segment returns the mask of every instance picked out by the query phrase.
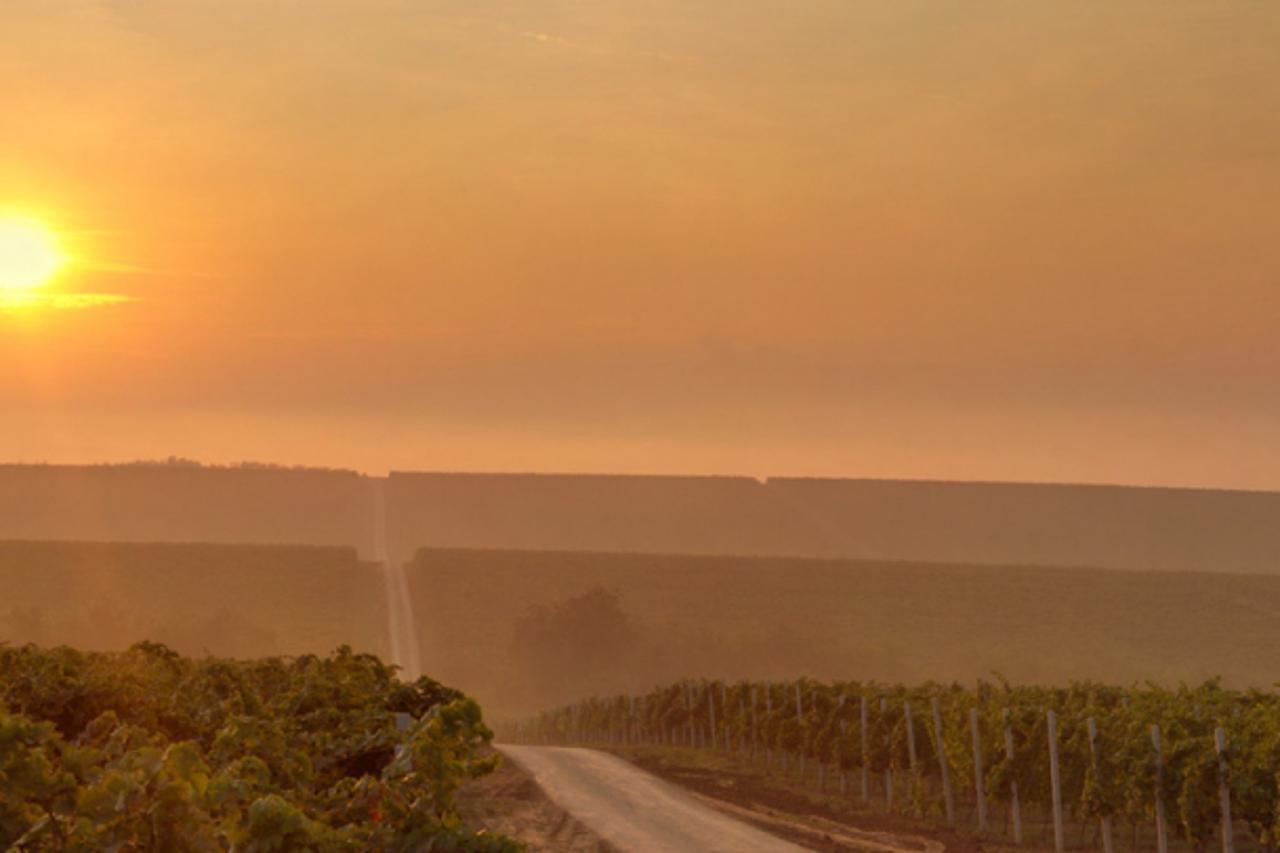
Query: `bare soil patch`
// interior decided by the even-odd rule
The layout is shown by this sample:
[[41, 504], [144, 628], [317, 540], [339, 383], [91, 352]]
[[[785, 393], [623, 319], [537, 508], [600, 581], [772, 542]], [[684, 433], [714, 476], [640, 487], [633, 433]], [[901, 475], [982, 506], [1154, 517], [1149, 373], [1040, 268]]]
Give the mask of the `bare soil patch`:
[[654, 775], [691, 792], [709, 806], [800, 845], [819, 851], [899, 851], [905, 853], [975, 853], [1000, 849], [1000, 844], [986, 844], [981, 839], [950, 829], [921, 825], [906, 818], [833, 806], [829, 797], [818, 797], [773, 780], [758, 771], [737, 768], [720, 761], [711, 766], [696, 763], [679, 751], [646, 749], [620, 749], [613, 752]]

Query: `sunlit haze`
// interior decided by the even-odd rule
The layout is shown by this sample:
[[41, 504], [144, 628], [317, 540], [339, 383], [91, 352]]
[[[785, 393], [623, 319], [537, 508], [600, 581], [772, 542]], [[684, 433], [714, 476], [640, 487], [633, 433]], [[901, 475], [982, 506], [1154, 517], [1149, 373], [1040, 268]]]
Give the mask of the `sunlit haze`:
[[[0, 62], [0, 205], [46, 230], [24, 233], [0, 224], [0, 286], [47, 295], [19, 310], [0, 301], [0, 459], [93, 462], [176, 455], [216, 462], [246, 459], [386, 469], [617, 471], [1077, 481], [1280, 488], [1280, 50], [1280, 5], [1239, 0], [1070, 3], [809, 0], [805, 2], [327, 1], [5, 0]], [[74, 262], [54, 272], [29, 234], [51, 235]]]
[[55, 237], [38, 223], [20, 220], [0, 218], [0, 294], [6, 297], [18, 299], [47, 283], [66, 260], [57, 246]]
[[1276, 851], [1280, 818], [1280, 0], [0, 0], [0, 850], [198, 850], [735, 851]]

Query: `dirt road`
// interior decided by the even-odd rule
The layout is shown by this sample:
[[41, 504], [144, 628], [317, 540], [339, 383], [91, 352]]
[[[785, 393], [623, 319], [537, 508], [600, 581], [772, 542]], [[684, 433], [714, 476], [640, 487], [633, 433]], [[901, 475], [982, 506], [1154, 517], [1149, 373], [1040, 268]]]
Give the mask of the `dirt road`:
[[711, 809], [684, 792], [617, 757], [594, 750], [558, 747], [498, 746], [499, 750], [526, 770], [551, 799], [609, 843], [624, 851], [724, 851], [730, 853], [781, 853], [803, 849]]
[[387, 531], [386, 481], [381, 479], [370, 480], [372, 523], [372, 550], [374, 560], [380, 563], [387, 611], [390, 661], [401, 668], [400, 677], [406, 680], [414, 680], [422, 675], [417, 626], [412, 607], [407, 577], [404, 567], [396, 556], [390, 553]]

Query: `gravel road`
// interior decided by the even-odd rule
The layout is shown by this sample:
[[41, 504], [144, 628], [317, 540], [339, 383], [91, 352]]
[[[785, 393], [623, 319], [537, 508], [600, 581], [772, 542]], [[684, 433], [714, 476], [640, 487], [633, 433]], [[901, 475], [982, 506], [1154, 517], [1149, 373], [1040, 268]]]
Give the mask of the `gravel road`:
[[679, 789], [617, 757], [589, 749], [499, 745], [498, 749], [528, 772], [551, 800], [615, 847], [624, 851], [676, 853], [683, 851], [723, 851], [727, 853], [783, 853], [805, 849], [768, 834], [707, 807]]

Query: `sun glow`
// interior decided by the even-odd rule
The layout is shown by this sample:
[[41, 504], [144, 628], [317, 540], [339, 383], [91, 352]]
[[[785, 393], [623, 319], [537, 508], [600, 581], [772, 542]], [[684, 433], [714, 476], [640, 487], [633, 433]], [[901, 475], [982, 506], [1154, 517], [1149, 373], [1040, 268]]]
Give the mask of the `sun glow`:
[[49, 282], [68, 259], [54, 234], [38, 222], [12, 218], [0, 218], [0, 296], [16, 297], [31, 294]]

